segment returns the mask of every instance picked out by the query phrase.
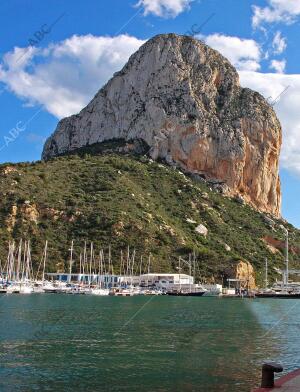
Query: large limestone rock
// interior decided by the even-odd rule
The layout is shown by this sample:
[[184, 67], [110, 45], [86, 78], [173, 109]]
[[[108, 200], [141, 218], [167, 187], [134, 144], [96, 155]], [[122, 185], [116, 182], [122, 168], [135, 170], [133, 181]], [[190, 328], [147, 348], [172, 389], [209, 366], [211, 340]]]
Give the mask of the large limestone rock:
[[225, 274], [227, 278], [231, 278], [240, 280], [238, 285], [242, 288], [256, 289], [255, 271], [251, 263], [247, 261], [239, 260], [236, 264], [229, 267], [225, 270]]
[[280, 124], [273, 110], [261, 95], [248, 89], [240, 87], [238, 75], [235, 69], [222, 55], [199, 41], [190, 37], [168, 34], [157, 36], [145, 43], [129, 60], [125, 67], [112, 78], [80, 113], [61, 120], [55, 132], [46, 142], [43, 153], [44, 160], [89, 144], [120, 138], [127, 140], [141, 139], [148, 144], [152, 159], [163, 159], [188, 171], [200, 174], [210, 180], [219, 180], [228, 186], [230, 195], [241, 195], [245, 201], [259, 209], [277, 216], [279, 215], [281, 198], [278, 171], [278, 160], [281, 143], [281, 129]]
[[236, 274], [235, 278], [240, 280], [241, 282], [241, 287], [244, 288], [254, 289], [256, 288], [255, 275], [254, 269], [252, 265], [247, 261], [239, 261], [236, 267]]

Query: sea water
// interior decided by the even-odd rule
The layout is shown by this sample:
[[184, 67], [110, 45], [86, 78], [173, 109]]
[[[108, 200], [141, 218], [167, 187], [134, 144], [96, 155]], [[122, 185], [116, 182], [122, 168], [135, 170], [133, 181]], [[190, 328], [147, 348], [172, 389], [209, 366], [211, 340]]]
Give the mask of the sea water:
[[35, 391], [123, 391], [170, 392], [201, 391], [244, 392], [259, 384], [261, 363], [269, 360], [281, 362], [286, 371], [300, 367], [300, 300], [274, 299], [249, 299], [197, 297], [193, 298], [160, 296], [112, 297], [101, 297], [55, 294], [40, 294], [24, 295], [12, 294], [0, 296], [0, 391], [28, 392]]

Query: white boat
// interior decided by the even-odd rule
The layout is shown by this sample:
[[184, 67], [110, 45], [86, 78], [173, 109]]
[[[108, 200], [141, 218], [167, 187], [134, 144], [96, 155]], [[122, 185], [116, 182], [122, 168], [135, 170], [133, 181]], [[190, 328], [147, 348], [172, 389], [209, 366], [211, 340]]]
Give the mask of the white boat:
[[20, 288], [19, 293], [22, 294], [32, 294], [34, 291], [34, 289], [32, 285], [28, 284], [20, 284], [19, 287]]
[[35, 281], [33, 285], [33, 292], [36, 293], [42, 293], [46, 292], [44, 290], [44, 282], [40, 281]]
[[218, 284], [202, 284], [201, 287], [205, 290], [204, 296], [222, 296], [222, 285]]
[[162, 295], [163, 293], [163, 291], [158, 289], [148, 289], [150, 288], [142, 290], [140, 294], [145, 295]]
[[11, 294], [20, 293], [20, 285], [15, 284], [11, 284], [7, 286], [7, 294]]
[[45, 282], [43, 289], [45, 293], [62, 293], [66, 292], [66, 285], [61, 283], [62, 282], [53, 282], [55, 283], [49, 282]]
[[87, 293], [87, 294], [101, 296], [108, 296], [110, 292], [110, 290], [109, 289], [99, 288], [94, 288], [90, 289]]
[[116, 296], [133, 296], [134, 294], [132, 290], [126, 288], [122, 289], [123, 288], [116, 288], [118, 289], [114, 289], [110, 291], [109, 295]]

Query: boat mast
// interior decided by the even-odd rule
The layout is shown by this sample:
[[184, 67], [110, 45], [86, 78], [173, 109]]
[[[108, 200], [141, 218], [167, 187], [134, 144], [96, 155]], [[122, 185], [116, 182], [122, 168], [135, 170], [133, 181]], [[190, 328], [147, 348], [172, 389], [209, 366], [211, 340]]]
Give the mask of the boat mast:
[[151, 257], [151, 253], [149, 253], [148, 266], [148, 268], [147, 273], [148, 271], [147, 276], [147, 288], [149, 285], [149, 281], [150, 267]]
[[283, 277], [285, 275], [285, 279], [282, 280], [285, 280], [281, 283], [287, 287], [288, 286], [289, 276], [289, 233], [287, 228], [282, 225], [280, 225], [281, 229], [285, 232], [286, 239], [285, 244], [285, 256], [286, 270], [284, 275], [284, 271], [283, 273]]
[[79, 274], [81, 274], [82, 270], [82, 255], [80, 251], [79, 262]]
[[3, 272], [2, 263], [0, 259], [0, 276], [3, 283]]
[[190, 276], [189, 280], [190, 284], [189, 285], [189, 290], [191, 294], [191, 272], [192, 274], [191, 269], [192, 266], [190, 265], [192, 264], [191, 261], [191, 254], [189, 254], [189, 268]]
[[100, 260], [99, 258], [100, 262], [100, 273], [99, 271], [100, 277], [99, 276], [100, 281], [99, 284], [101, 285], [98, 287], [102, 288], [103, 286], [103, 277], [104, 273], [103, 268], [103, 255], [102, 250], [100, 250], [99, 254]]
[[286, 286], [288, 286], [289, 278], [289, 234], [287, 228], [286, 230]]
[[108, 245], [108, 278], [110, 282], [112, 288], [112, 273], [111, 258], [111, 252], [110, 245]]
[[128, 277], [129, 273], [129, 258], [130, 252], [129, 245], [128, 245], [127, 249], [127, 253], [126, 268], [126, 278]]
[[139, 286], [141, 286], [141, 281], [142, 269], [143, 259], [143, 255], [141, 255], [140, 263], [139, 276]]
[[86, 240], [84, 243], [83, 259], [82, 271], [83, 275], [83, 283], [86, 284], [85, 274], [85, 270], [86, 256]]
[[196, 262], [195, 249], [193, 252], [193, 282], [195, 285], [196, 281]]
[[15, 245], [14, 241], [10, 244], [9, 251], [9, 261], [8, 266], [9, 268], [7, 273], [8, 277], [8, 280], [12, 281], [13, 279], [14, 281], [14, 253]]
[[121, 248], [120, 257], [120, 278], [122, 276], [122, 272], [123, 258], [123, 253]]
[[69, 267], [70, 281], [71, 282], [72, 267], [73, 261], [73, 248], [74, 242], [72, 239], [71, 243], [70, 254], [70, 263]]
[[25, 264], [27, 249], [27, 241], [25, 240], [24, 246], [23, 261], [22, 266], [22, 270], [21, 281], [25, 280], [24, 279], [25, 268]]
[[265, 262], [265, 287], [267, 290], [268, 286], [268, 260], [266, 257]]
[[30, 262], [31, 258], [30, 251], [30, 242], [28, 239], [27, 254], [26, 263], [25, 280], [28, 281], [30, 277]]
[[91, 287], [92, 273], [92, 266], [93, 250], [93, 242], [91, 242], [90, 247], [90, 256], [89, 271], [89, 288]]
[[179, 255], [179, 289], [181, 292], [181, 278], [180, 274], [181, 268], [181, 258]]
[[131, 287], [133, 284], [133, 278], [134, 270], [135, 254], [135, 249], [134, 249], [132, 257], [131, 272]]
[[46, 264], [47, 254], [48, 241], [46, 240], [45, 245], [44, 254], [43, 267], [42, 278], [42, 282], [44, 285], [45, 277], [45, 268]]
[[99, 290], [101, 288], [100, 283], [100, 272], [101, 266], [100, 268], [101, 260], [101, 251], [99, 251], [98, 264], [98, 277], [97, 286]]
[[16, 274], [18, 282], [20, 279], [20, 269], [21, 263], [22, 247], [22, 238], [19, 243], [18, 254], [17, 265], [17, 269]]

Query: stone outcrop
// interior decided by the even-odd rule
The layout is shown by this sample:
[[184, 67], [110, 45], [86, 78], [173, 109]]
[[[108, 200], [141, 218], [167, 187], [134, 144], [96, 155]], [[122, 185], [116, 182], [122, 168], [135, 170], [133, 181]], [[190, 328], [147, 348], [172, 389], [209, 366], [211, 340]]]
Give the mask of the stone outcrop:
[[255, 275], [254, 269], [250, 262], [246, 261], [239, 261], [236, 267], [236, 275], [235, 277], [241, 281], [241, 287], [245, 288], [254, 289], [256, 288]]
[[255, 273], [254, 269], [251, 263], [247, 261], [240, 260], [235, 263], [237, 264], [230, 266], [225, 270], [225, 274], [227, 278], [231, 278], [240, 280], [236, 287], [255, 289], [256, 288]]
[[11, 212], [6, 219], [6, 224], [7, 230], [8, 232], [12, 232], [14, 228], [16, 221], [17, 213], [18, 209], [16, 205], [12, 205], [11, 210]]
[[43, 153], [43, 160], [89, 145], [112, 139], [143, 140], [149, 147], [149, 153], [153, 159], [162, 159], [171, 164], [176, 165], [191, 173], [198, 174], [206, 179], [227, 185], [230, 196], [239, 196], [259, 210], [279, 216], [281, 199], [278, 163], [281, 144], [281, 126], [272, 108], [261, 95], [249, 89], [240, 87], [238, 74], [232, 65], [220, 54], [201, 42], [190, 37], [168, 34], [157, 36], [147, 42], [132, 56], [122, 70], [115, 75], [80, 113], [61, 120], [55, 132], [46, 142]]
[[202, 236], [206, 237], [208, 233], [208, 230], [204, 225], [200, 224], [195, 228], [195, 231], [199, 234], [204, 235]]

